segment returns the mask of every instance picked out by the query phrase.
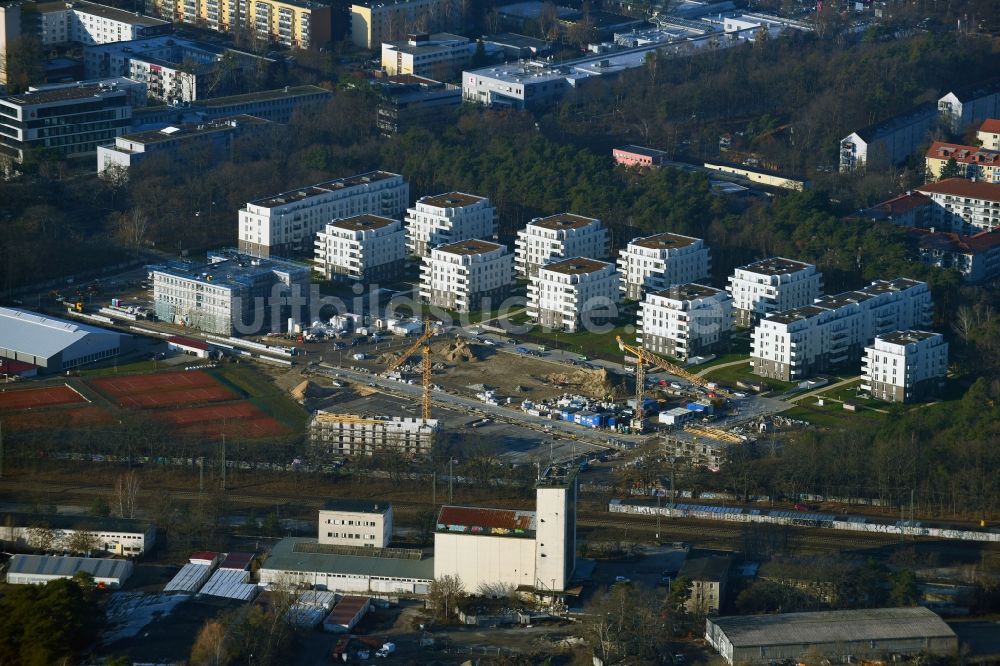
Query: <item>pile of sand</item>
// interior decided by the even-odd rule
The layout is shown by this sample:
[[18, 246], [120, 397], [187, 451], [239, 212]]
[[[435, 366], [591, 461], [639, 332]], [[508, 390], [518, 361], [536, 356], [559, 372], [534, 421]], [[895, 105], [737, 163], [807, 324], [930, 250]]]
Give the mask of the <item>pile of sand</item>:
[[290, 392], [293, 399], [303, 404], [306, 400], [313, 399], [321, 399], [326, 397], [337, 390], [332, 387], [325, 387], [309, 380], [304, 380], [294, 387]]
[[609, 394], [613, 388], [605, 368], [597, 369], [579, 369], [569, 373], [554, 373], [547, 376], [546, 380], [551, 383], [556, 383], [567, 387], [578, 393], [595, 398], [601, 398]]
[[439, 356], [450, 363], [472, 362], [477, 360], [476, 355], [465, 339], [459, 339], [449, 342], [439, 344], [432, 348], [432, 352]]

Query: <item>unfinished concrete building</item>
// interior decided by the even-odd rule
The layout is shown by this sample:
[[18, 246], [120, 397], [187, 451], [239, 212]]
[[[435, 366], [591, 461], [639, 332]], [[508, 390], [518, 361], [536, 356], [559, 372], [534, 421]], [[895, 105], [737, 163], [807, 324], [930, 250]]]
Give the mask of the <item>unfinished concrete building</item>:
[[309, 437], [310, 447], [314, 455], [320, 458], [335, 458], [359, 455], [371, 455], [379, 451], [391, 451], [413, 456], [427, 455], [431, 453], [438, 428], [438, 420], [404, 417], [376, 416], [366, 416], [318, 411], [309, 422]]

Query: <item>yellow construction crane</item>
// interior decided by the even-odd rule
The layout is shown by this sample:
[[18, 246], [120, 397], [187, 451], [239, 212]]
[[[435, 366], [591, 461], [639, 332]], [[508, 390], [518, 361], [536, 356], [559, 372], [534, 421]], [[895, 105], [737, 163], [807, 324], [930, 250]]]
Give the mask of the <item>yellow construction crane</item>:
[[430, 320], [425, 320], [425, 327], [423, 333], [394, 361], [379, 375], [386, 376], [391, 374], [404, 364], [409, 358], [419, 350], [422, 354], [422, 383], [423, 387], [422, 406], [422, 418], [426, 420], [430, 419], [431, 409], [431, 381], [432, 373], [430, 348], [428, 342], [434, 334], [434, 329]]
[[621, 337], [617, 335], [616, 340], [621, 351], [631, 354], [639, 361], [636, 365], [636, 377], [639, 378], [641, 365], [646, 364], [653, 365], [665, 371], [681, 378], [693, 384], [700, 386], [706, 390], [710, 390], [722, 397], [727, 398], [735, 397], [729, 392], [719, 388], [709, 388], [710, 382], [703, 377], [690, 373], [679, 366], [669, 362], [641, 347], [635, 347], [624, 342]]

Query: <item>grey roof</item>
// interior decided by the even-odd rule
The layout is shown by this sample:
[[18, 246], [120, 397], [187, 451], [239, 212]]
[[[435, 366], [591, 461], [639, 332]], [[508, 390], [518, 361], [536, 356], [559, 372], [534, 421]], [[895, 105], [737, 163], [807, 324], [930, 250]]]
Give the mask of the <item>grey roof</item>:
[[734, 647], [750, 647], [772, 645], [799, 645], [805, 642], [814, 644], [923, 638], [954, 638], [955, 634], [939, 616], [924, 607], [898, 608], [834, 611], [714, 618], [711, 622], [721, 629]]
[[[117, 332], [83, 324], [44, 316], [22, 309], [0, 307], [0, 348], [38, 357], [47, 358], [53, 357], [73, 345], [91, 338], [91, 342], [95, 342], [94, 336], [113, 336], [120, 339], [127, 336]], [[108, 342], [108, 347], [113, 347], [115, 343]]]
[[96, 578], [116, 578], [124, 580], [131, 574], [132, 563], [126, 560], [114, 559], [19, 554], [12, 557], [9, 564], [8, 574], [43, 575], [57, 577], [71, 577], [81, 571], [88, 572]]
[[312, 572], [413, 579], [431, 581], [434, 577], [433, 558], [429, 557], [418, 560], [387, 557], [346, 555], [315, 552], [301, 552], [295, 549], [296, 544], [312, 545], [318, 543], [316, 538], [289, 537], [281, 540], [274, 545], [267, 560], [263, 564], [262, 569], [284, 571]]
[[686, 577], [692, 580], [707, 581], [720, 581], [727, 576], [731, 563], [730, 557], [713, 556], [690, 559], [686, 560], [682, 566], [678, 574], [679, 577]]
[[337, 499], [331, 499], [324, 503], [323, 510], [365, 513], [384, 513], [390, 509], [391, 503], [387, 501], [367, 500]]

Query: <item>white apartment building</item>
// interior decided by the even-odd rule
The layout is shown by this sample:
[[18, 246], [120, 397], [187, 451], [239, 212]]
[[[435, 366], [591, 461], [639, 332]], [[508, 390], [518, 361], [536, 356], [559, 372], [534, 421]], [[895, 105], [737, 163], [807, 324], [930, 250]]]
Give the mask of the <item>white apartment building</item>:
[[727, 341], [733, 325], [732, 310], [732, 299], [726, 291], [698, 284], [682, 284], [654, 293], [648, 293], [639, 307], [637, 325], [637, 342], [649, 351], [683, 360], [717, 350]]
[[315, 246], [315, 269], [327, 279], [345, 278], [350, 280], [365, 281], [392, 279], [403, 271], [406, 253], [406, 237], [401, 221], [368, 214], [338, 220], [328, 223], [323, 230], [316, 235]]
[[932, 310], [931, 294], [926, 284], [904, 278], [891, 281], [876, 281], [863, 289], [820, 298], [810, 305], [768, 315], [757, 324], [752, 335], [751, 363], [755, 374], [785, 381], [797, 381], [841, 365], [858, 362], [862, 356], [864, 346], [871, 343], [877, 335], [913, 328], [921, 328], [930, 325]]
[[1000, 119], [995, 119], [991, 118], [985, 120], [977, 131], [977, 138], [980, 142], [983, 148], [990, 150], [1000, 151]]
[[483, 587], [503, 585], [528, 590], [543, 598], [562, 598], [575, 571], [576, 549], [577, 478], [575, 468], [557, 468], [549, 467], [536, 485], [536, 511], [455, 506], [443, 506], [438, 515], [434, 540], [434, 576], [437, 580], [446, 575], [458, 576], [465, 586], [466, 592], [474, 594]]
[[865, 348], [865, 354], [862, 360], [862, 390], [868, 391], [873, 398], [894, 402], [915, 402], [933, 394], [943, 386], [948, 366], [948, 344], [941, 334], [918, 330], [904, 330], [876, 336], [873, 344]]
[[916, 191], [930, 197], [932, 204], [927, 215], [926, 224], [942, 231], [948, 231], [964, 235], [970, 235], [983, 231], [989, 231], [1000, 228], [1000, 184], [968, 180], [964, 178], [951, 178], [917, 187]]
[[392, 540], [393, 526], [393, 513], [391, 504], [387, 502], [375, 502], [363, 500], [330, 500], [318, 511], [318, 544], [353, 546], [361, 546], [371, 548], [387, 548]]
[[952, 132], [957, 134], [977, 122], [1000, 116], [1000, 83], [994, 81], [986, 84], [974, 84], [948, 92], [938, 100], [937, 107], [941, 120]]
[[822, 277], [814, 265], [778, 257], [774, 257], [756, 262], [737, 269], [729, 279], [727, 289], [732, 297], [736, 326], [751, 327], [761, 318], [772, 312], [779, 312], [808, 305], [822, 293]]
[[488, 198], [457, 192], [451, 192], [438, 195], [421, 197], [407, 212], [406, 218], [407, 246], [410, 254], [421, 257], [429, 256], [432, 248], [438, 245], [458, 242], [463, 240], [493, 238], [496, 233], [497, 211]]
[[[273, 259], [257, 259], [244, 255], [224, 253], [209, 253], [207, 264], [176, 263], [168, 265], [149, 267], [153, 277], [153, 298], [156, 315], [160, 321], [189, 327], [212, 333], [229, 336], [235, 333], [260, 333], [263, 329], [279, 331], [285, 319], [267, 320], [274, 312], [270, 300], [276, 290], [303, 296], [308, 294], [310, 268], [289, 262]], [[287, 314], [288, 307], [280, 307], [278, 314]], [[257, 309], [258, 304], [263, 307], [263, 312]]]
[[517, 238], [515, 242], [515, 264], [518, 276], [530, 278], [537, 273], [539, 268], [550, 261], [571, 257], [585, 257], [593, 259], [606, 259], [609, 254], [609, 233], [599, 220], [568, 213], [561, 213], [547, 217], [534, 219], [523, 229], [517, 232]]
[[439, 33], [431, 34], [422, 33], [412, 35], [406, 40], [383, 42], [381, 46], [381, 66], [389, 76], [404, 75], [408, 74], [440, 81], [451, 79], [456, 71], [470, 60], [476, 48], [476, 44], [465, 37], [448, 33]]
[[68, 42], [75, 42], [88, 46], [133, 40], [150, 36], [169, 33], [173, 30], [170, 22], [109, 6], [78, 0], [71, 2], [50, 2], [38, 4], [37, 10], [40, 20], [42, 46], [51, 46]]
[[643, 238], [635, 238], [620, 252], [618, 267], [621, 277], [621, 288], [626, 299], [641, 300], [645, 293], [660, 291], [674, 285], [691, 283], [708, 278], [710, 270], [710, 252], [702, 239], [671, 233], [662, 233]]
[[361, 49], [376, 50], [382, 43], [400, 39], [413, 32], [433, 32], [460, 28], [462, 13], [446, 8], [444, 0], [367, 0], [350, 6], [351, 22], [349, 32], [353, 44]]
[[268, 257], [273, 254], [290, 256], [312, 252], [315, 236], [331, 220], [370, 214], [393, 218], [401, 218], [409, 199], [409, 185], [401, 175], [380, 171], [371, 172], [323, 182], [248, 202], [239, 212], [239, 251], [253, 256]]
[[365, 416], [318, 411], [309, 422], [308, 435], [312, 454], [320, 459], [337, 459], [357, 455], [371, 455], [378, 451], [392, 451], [411, 456], [427, 455], [431, 453], [438, 430], [438, 421], [433, 419], [427, 420], [416, 418], [381, 416]]
[[589, 323], [601, 323], [617, 314], [616, 306], [620, 299], [619, 280], [614, 264], [581, 257], [577, 257], [544, 265], [530, 279], [527, 291], [527, 313], [535, 322], [547, 328], [574, 332]]
[[484, 300], [489, 299], [491, 309], [500, 303], [507, 295], [514, 281], [513, 270], [513, 257], [505, 245], [479, 240], [464, 240], [456, 243], [435, 247], [429, 257], [424, 257], [421, 267], [420, 298], [431, 305], [461, 312], [479, 310], [484, 304]]

